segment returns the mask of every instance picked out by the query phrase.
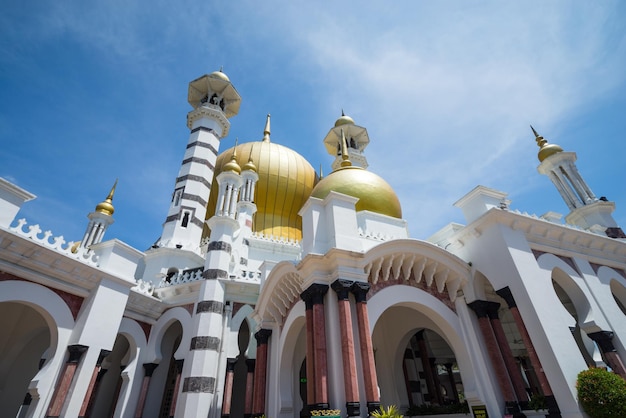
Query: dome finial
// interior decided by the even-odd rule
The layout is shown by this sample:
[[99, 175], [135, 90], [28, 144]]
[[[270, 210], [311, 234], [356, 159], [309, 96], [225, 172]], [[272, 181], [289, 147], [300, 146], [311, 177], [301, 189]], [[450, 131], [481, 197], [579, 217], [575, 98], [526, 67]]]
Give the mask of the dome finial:
[[342, 107], [341, 114], [342, 117], [345, 116], [344, 110]]
[[323, 174], [322, 165], [320, 162], [319, 176], [319, 180], [321, 180], [323, 178]]
[[341, 167], [348, 167], [353, 165], [349, 159], [349, 158], [347, 141], [345, 137], [345, 134], [343, 128], [341, 130], [341, 150], [342, 158]]
[[254, 146], [254, 144], [253, 143], [251, 147], [250, 148], [248, 162], [243, 166], [242, 171], [246, 171], [249, 170], [255, 172], [257, 172], [257, 169], [253, 161], [252, 154]]
[[237, 162], [237, 154], [236, 150], [238, 142], [238, 138], [236, 138], [235, 146], [233, 147], [233, 151], [231, 157], [231, 158], [222, 168], [222, 172], [231, 171], [233, 171], [239, 174], [241, 173], [241, 168]]
[[543, 136], [539, 135], [532, 125], [530, 125], [532, 131], [535, 136], [535, 139], [540, 149], [538, 153], [538, 158], [540, 162], [551, 156], [564, 150], [558, 145], [556, 144], [550, 144]]
[[263, 142], [270, 142], [270, 121], [271, 115], [268, 113], [266, 117], [266, 125], [265, 123], [264, 133]]
[[95, 211], [109, 216], [113, 215], [114, 211], [114, 207], [112, 204], [113, 197], [115, 192], [118, 181], [118, 179], [116, 179], [113, 186], [104, 201], [103, 201], [96, 206]]

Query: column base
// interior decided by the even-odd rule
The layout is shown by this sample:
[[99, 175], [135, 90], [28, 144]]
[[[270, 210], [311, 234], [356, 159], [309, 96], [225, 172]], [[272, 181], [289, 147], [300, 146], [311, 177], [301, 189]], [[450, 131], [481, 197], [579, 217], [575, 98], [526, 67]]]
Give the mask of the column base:
[[380, 406], [381, 406], [380, 402], [367, 402], [367, 406], [368, 412], [370, 415], [374, 412], [380, 410]]
[[326, 410], [330, 409], [328, 403], [315, 403], [317, 404], [312, 404], [306, 405], [300, 413], [301, 418], [307, 418], [311, 417], [311, 411], [320, 410]]
[[346, 402], [347, 415], [356, 417], [360, 416], [360, 402]]
[[521, 412], [521, 410], [520, 406], [517, 402], [513, 401], [509, 401], [505, 402], [505, 414], [510, 415], [514, 418], [526, 418], [526, 415]]

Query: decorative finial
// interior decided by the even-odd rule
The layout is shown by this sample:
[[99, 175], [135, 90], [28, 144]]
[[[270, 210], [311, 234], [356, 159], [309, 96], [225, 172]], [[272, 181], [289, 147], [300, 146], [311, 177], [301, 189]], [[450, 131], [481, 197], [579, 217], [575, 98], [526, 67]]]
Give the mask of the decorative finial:
[[116, 179], [113, 186], [112, 187], [106, 199], [108, 199], [112, 201], [116, 188], [116, 187], [118, 183], [118, 179], [116, 177]]
[[323, 174], [322, 165], [320, 162], [319, 176], [319, 180], [321, 180], [323, 178]]
[[255, 165], [253, 161], [252, 154], [254, 146], [254, 142], [250, 148], [249, 156], [248, 158], [248, 162], [243, 166], [242, 171], [248, 171], [248, 170], [256, 172], [257, 170]]
[[532, 131], [536, 138], [540, 136], [539, 135], [532, 125], [530, 125]]
[[341, 150], [342, 158], [341, 167], [347, 167], [352, 165], [351, 161], [349, 159], [348, 149], [347, 142], [343, 128], [341, 130]]
[[223, 73], [223, 65], [221, 65], [219, 71], [219, 72]]
[[341, 112], [341, 116], [345, 116], [344, 109], [342, 108]]
[[270, 121], [271, 115], [268, 113], [266, 118], [266, 122], [264, 130], [264, 133], [263, 142], [270, 142]]
[[538, 146], [541, 148], [545, 145], [547, 144], [547, 140], [545, 140], [542, 136], [538, 134], [534, 127], [531, 124], [530, 126], [532, 131], [535, 136], [536, 141]]
[[113, 215], [114, 211], [114, 207], [112, 204], [113, 197], [115, 192], [118, 181], [118, 179], [116, 179], [113, 186], [104, 201], [103, 201], [97, 205], [95, 211], [109, 216]]

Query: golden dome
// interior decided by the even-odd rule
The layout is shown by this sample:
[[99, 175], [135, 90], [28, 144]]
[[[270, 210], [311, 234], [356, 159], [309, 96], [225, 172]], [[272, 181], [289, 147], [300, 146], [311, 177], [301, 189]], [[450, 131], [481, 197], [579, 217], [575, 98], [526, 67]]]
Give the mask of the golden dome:
[[555, 144], [551, 144], [536, 132], [536, 130], [531, 126], [532, 131], [534, 133], [537, 144], [540, 148], [538, 154], [538, 158], [541, 163], [547, 158], [555, 154], [564, 151], [559, 145]]
[[350, 117], [345, 115], [343, 111], [342, 112], [342, 116], [336, 120], [335, 125], [333, 126], [337, 127], [348, 124], [354, 125], [355, 124], [354, 120]]
[[215, 71], [209, 74], [209, 77], [214, 78], [220, 79], [225, 81], [230, 82], [230, 80], [228, 76], [223, 72], [221, 68], [220, 69], [219, 71]]
[[[269, 133], [268, 140], [252, 142], [241, 144], [222, 152], [217, 158], [215, 176], [219, 175], [225, 162], [231, 157], [235, 148], [237, 161], [240, 165], [251, 160], [256, 162], [257, 172], [259, 179], [256, 184], [255, 199], [257, 211], [254, 216], [253, 231], [268, 236], [290, 240], [302, 240], [302, 221], [298, 213], [310, 194], [317, 181], [317, 176], [312, 166], [298, 153], [284, 146], [269, 141]], [[218, 193], [218, 183], [213, 180], [207, 208], [206, 220], [214, 216]], [[206, 228], [202, 236], [208, 236], [209, 232]]]
[[377, 175], [360, 167], [354, 166], [344, 166], [332, 172], [332, 173], [320, 180], [311, 193], [312, 197], [323, 199], [332, 191], [355, 197], [359, 199], [356, 205], [356, 212], [365, 210], [401, 219], [402, 215], [401, 205], [397, 196], [391, 187], [387, 182]]
[[117, 183], [117, 179], [105, 200], [101, 202], [96, 206], [95, 211], [107, 215], [112, 216], [115, 210], [112, 204], [112, 200], [114, 195]]

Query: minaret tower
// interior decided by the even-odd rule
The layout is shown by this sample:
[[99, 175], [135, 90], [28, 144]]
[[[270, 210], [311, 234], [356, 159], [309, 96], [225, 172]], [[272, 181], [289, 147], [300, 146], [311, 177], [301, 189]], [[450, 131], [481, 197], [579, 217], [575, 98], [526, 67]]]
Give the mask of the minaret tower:
[[187, 125], [190, 130], [190, 134], [185, 155], [177, 178], [166, 220], [163, 227], [163, 233], [157, 245], [162, 247], [187, 249], [198, 252], [206, 213], [206, 207], [221, 139], [228, 134], [230, 123], [227, 119], [238, 114], [241, 98], [226, 75], [220, 70], [196, 79], [189, 84], [188, 101], [193, 108], [187, 115]]
[[79, 248], [88, 248], [92, 245], [97, 244], [101, 242], [107, 229], [114, 221], [112, 216], [115, 210], [112, 201], [117, 184], [117, 179], [105, 200], [98, 204], [93, 212], [88, 215], [90, 221], [88, 225], [83, 238], [80, 244]]
[[580, 174], [575, 164], [577, 157], [575, 152], [564, 152], [560, 146], [550, 143], [537, 133], [531, 125], [537, 144], [540, 148], [538, 155], [539, 163], [538, 172], [549, 177], [570, 209], [570, 213], [565, 218], [567, 223], [584, 229], [588, 229], [598, 226], [604, 229], [605, 234], [612, 238], [626, 238], [624, 233], [612, 217], [615, 206], [615, 202], [610, 202], [604, 197], [597, 199]]
[[348, 156], [353, 165], [366, 169], [368, 165], [366, 158], [363, 154], [364, 150], [370, 142], [367, 130], [363, 127], [357, 126], [352, 118], [345, 115], [342, 110], [342, 116], [336, 121], [334, 126], [325, 137], [323, 141], [329, 154], [336, 157], [332, 165], [333, 171], [341, 167], [342, 159], [341, 151], [342, 143], [342, 132], [345, 137], [348, 149]]

